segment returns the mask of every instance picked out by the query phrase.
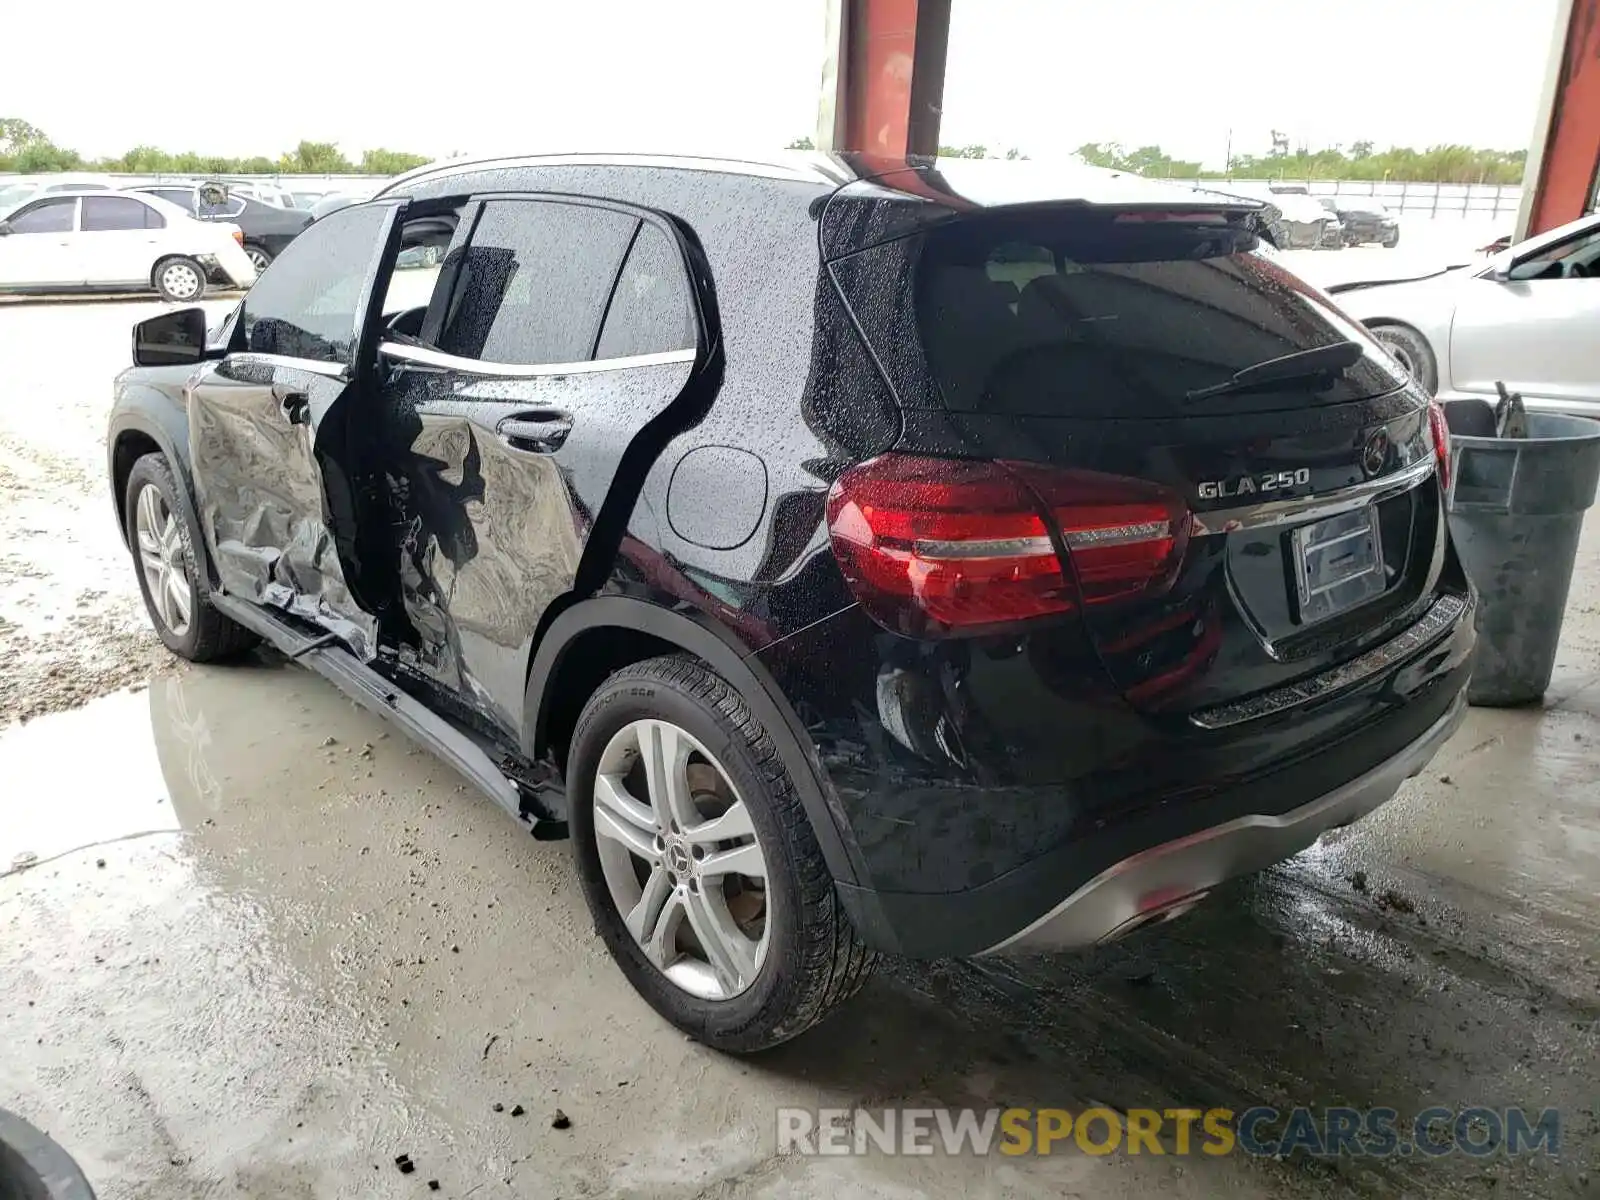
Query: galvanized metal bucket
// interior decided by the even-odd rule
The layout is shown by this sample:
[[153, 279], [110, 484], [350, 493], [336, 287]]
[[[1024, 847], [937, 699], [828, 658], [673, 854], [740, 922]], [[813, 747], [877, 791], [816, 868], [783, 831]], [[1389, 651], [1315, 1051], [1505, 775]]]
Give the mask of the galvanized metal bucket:
[[1468, 692], [1469, 704], [1484, 706], [1508, 706], [1538, 702], [1551, 681], [1585, 511], [1593, 505], [1600, 476], [1600, 420], [1536, 412], [1527, 413], [1527, 438], [1481, 436], [1487, 402], [1457, 401], [1443, 406], [1453, 435], [1449, 519], [1451, 533], [1467, 573], [1479, 592], [1477, 661]]
[[41, 1131], [13, 1113], [0, 1108], [0, 1197], [4, 1200], [94, 1200], [94, 1192], [70, 1155]]

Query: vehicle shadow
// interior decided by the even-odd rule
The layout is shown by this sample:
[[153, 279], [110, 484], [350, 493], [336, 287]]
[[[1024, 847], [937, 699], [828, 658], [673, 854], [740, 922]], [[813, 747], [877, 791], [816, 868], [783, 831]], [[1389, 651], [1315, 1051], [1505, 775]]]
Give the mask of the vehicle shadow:
[[[863, 993], [803, 1037], [739, 1065], [769, 1083], [765, 1096], [820, 1096], [836, 1107], [1202, 1109], [1391, 1107], [1405, 1123], [1427, 1106], [1560, 1109], [1562, 1155], [1406, 1157], [1252, 1162], [1259, 1178], [1301, 1194], [1566, 1196], [1595, 1165], [1593, 1071], [1600, 1007], [1592, 973], [1557, 955], [1541, 963], [1530, 944], [1583, 944], [1567, 917], [1507, 896], [1484, 896], [1485, 910], [1440, 897], [1446, 885], [1392, 856], [1368, 883], [1335, 848], [1317, 847], [1264, 875], [1227, 886], [1189, 916], [1125, 941], [1076, 955], [928, 963], [889, 959]], [[597, 946], [562, 848], [519, 837], [491, 806], [454, 784], [421, 788], [436, 773], [424, 754], [392, 742], [378, 744], [388, 800], [330, 801], [334, 791], [298, 793], [304, 781], [364, 761], [380, 731], [323, 684], [263, 649], [228, 667], [191, 669], [152, 683], [152, 731], [175, 813], [187, 831], [206, 825], [207, 871], [218, 888], [252, 890], [267, 878], [285, 911], [338, 910], [391, 883], [397, 869], [362, 847], [411, 839], [435, 865], [412, 883], [463, 870], [500, 879], [494, 928], [530, 930], [541, 946], [541, 1042], [600, 1017], [651, 1039], [651, 1057], [691, 1054], [628, 990]], [[526, 1017], [503, 975], [465, 976], [452, 953], [430, 969], [487, 1028], [514, 1030]], [[383, 963], [394, 939], [416, 939], [421, 900], [372, 912], [364, 952]], [[318, 870], [237, 874], [252, 862], [293, 862], [306, 828], [318, 829]], [[1183, 1160], [1216, 1191], [1238, 1177], [1234, 1158]], [[247, 756], [269, 754], [274, 761], [315, 764], [269, 776]], [[527, 878], [549, 879], [550, 887], [523, 894]], [[348, 879], [347, 891], [325, 891], [326, 879]], [[448, 913], [457, 902], [443, 889], [435, 894]], [[706, 1070], [702, 1050], [683, 1069]]]
[[[1590, 1044], [1600, 1023], [1600, 995], [1566, 994], [1565, 981], [1540, 982], [1489, 949], [1499, 934], [1461, 922], [1431, 922], [1401, 891], [1356, 890], [1316, 849], [1282, 867], [1223, 889], [1194, 913], [1157, 930], [1083, 954], [931, 963], [891, 960], [873, 988], [806, 1037], [759, 1059], [765, 1069], [828, 1086], [864, 1105], [886, 1104], [885, 1093], [929, 1105], [1139, 1109], [1272, 1107], [1285, 1116], [1296, 1106], [1397, 1109], [1402, 1131], [1429, 1106], [1560, 1109], [1562, 1155], [1409, 1157], [1317, 1159], [1301, 1154], [1271, 1166], [1304, 1185], [1322, 1182], [1336, 1195], [1354, 1187], [1377, 1194], [1458, 1195], [1468, 1185], [1505, 1185], [1519, 1195], [1567, 1195], [1595, 1164]], [[1282, 1121], [1267, 1120], [1260, 1130], [1282, 1130]]]

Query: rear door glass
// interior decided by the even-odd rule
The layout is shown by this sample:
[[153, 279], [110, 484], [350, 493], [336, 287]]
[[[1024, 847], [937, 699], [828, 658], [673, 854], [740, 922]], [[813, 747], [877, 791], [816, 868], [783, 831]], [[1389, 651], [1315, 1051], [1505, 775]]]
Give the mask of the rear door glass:
[[[929, 232], [916, 271], [916, 321], [925, 357], [947, 407], [958, 411], [1096, 417], [1208, 415], [1346, 401], [1386, 393], [1401, 384], [1359, 327], [1254, 245], [1254, 239], [1236, 228], [1096, 216], [979, 217]], [[1187, 402], [1187, 393], [1224, 382], [1243, 368], [1321, 345], [1353, 339], [1368, 347], [1368, 355], [1329, 386], [1314, 388], [1302, 383]]]
[[534, 365], [589, 361], [592, 357], [603, 314], [624, 255], [640, 222], [634, 217], [599, 207], [538, 200], [493, 200], [486, 203], [466, 247], [438, 347], [446, 353], [497, 364]]
[[597, 359], [610, 359], [690, 349], [695, 345], [687, 280], [676, 248], [662, 231], [648, 224], [641, 225], [613, 291], [596, 352]]

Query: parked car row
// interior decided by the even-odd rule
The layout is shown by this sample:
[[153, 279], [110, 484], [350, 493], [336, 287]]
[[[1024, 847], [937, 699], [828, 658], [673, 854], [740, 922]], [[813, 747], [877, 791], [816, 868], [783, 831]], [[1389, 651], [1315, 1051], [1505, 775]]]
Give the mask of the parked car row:
[[1398, 218], [1373, 197], [1312, 196], [1303, 184], [1220, 183], [1207, 181], [1198, 186], [1207, 191], [1242, 196], [1266, 205], [1265, 223], [1280, 249], [1336, 249], [1374, 243], [1390, 249], [1398, 245], [1400, 234]]
[[208, 283], [229, 287], [248, 287], [258, 271], [247, 253], [242, 229], [230, 221], [200, 219], [189, 211], [155, 194], [98, 188], [75, 188], [57, 191], [41, 191], [0, 213], [0, 292], [39, 293], [153, 291], [169, 301], [188, 302], [200, 299]]
[[[189, 290], [198, 272], [201, 283], [233, 288], [246, 286], [318, 217], [369, 198], [377, 185], [360, 191], [288, 190], [258, 181], [215, 178], [126, 184], [107, 177], [83, 174], [0, 177], [0, 276], [0, 291], [21, 292], [152, 290], [171, 300], [191, 300], [197, 293]], [[130, 245], [120, 246], [114, 256], [106, 239], [82, 235], [108, 232], [107, 221], [146, 231], [147, 262], [132, 263]], [[123, 204], [82, 206], [77, 201], [89, 191], [155, 199], [178, 210], [190, 220], [181, 222], [166, 208]], [[233, 253], [217, 254], [215, 237], [192, 230], [193, 223], [218, 227], [241, 249], [254, 270], [246, 277], [229, 268], [239, 264]], [[439, 246], [409, 247], [398, 264], [403, 267], [436, 266], [442, 252]], [[44, 254], [44, 243], [27, 240], [36, 232], [58, 239]], [[49, 197], [66, 198], [70, 204], [41, 204]], [[174, 257], [189, 261], [173, 266]]]
[[244, 249], [258, 271], [263, 269], [313, 220], [309, 212], [296, 208], [284, 208], [236, 191], [211, 184], [193, 185], [154, 184], [138, 186], [132, 190], [160, 197], [178, 206], [202, 221], [230, 223], [238, 226], [242, 232]]

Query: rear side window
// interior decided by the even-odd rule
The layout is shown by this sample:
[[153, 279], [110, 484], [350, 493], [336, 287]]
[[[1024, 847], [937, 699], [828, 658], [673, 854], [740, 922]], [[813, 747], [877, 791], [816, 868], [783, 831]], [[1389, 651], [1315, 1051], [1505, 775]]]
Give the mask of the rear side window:
[[602, 208], [537, 200], [505, 200], [486, 203], [465, 251], [438, 348], [449, 354], [500, 364], [531, 365], [588, 361], [592, 354], [606, 304], [622, 258], [640, 222], [636, 218]]
[[361, 299], [367, 280], [375, 272], [391, 208], [360, 206], [339, 211], [308, 227], [265, 268], [244, 299], [241, 320], [245, 348], [251, 352], [273, 354], [343, 365], [349, 364], [362, 320]]
[[81, 220], [81, 227], [84, 232], [99, 231], [137, 230], [165, 227], [165, 220], [160, 213], [138, 200], [123, 196], [84, 197]]
[[212, 203], [206, 203], [203, 198], [198, 201], [198, 215], [206, 219], [226, 219], [242, 215], [248, 207], [244, 199], [234, 196]]
[[1329, 387], [1284, 386], [1187, 402], [1187, 393], [1226, 381], [1243, 368], [1324, 344], [1353, 339], [1372, 346], [1361, 330], [1256, 247], [1254, 236], [1236, 227], [1188, 222], [1116, 219], [1112, 214], [992, 216], [959, 221], [928, 233], [914, 275], [915, 323], [928, 368], [944, 404], [955, 411], [1009, 414], [1114, 417], [1201, 415], [1340, 402], [1388, 392], [1401, 384], [1374, 351]]
[[660, 229], [644, 223], [640, 228], [614, 289], [595, 355], [598, 360], [675, 351], [695, 347], [688, 286], [677, 249]]
[[191, 213], [196, 212], [196, 195], [192, 189], [148, 189], [151, 194], [171, 202]]
[[10, 218], [8, 222], [15, 234], [70, 232], [73, 228], [76, 201], [73, 197], [43, 201]]

